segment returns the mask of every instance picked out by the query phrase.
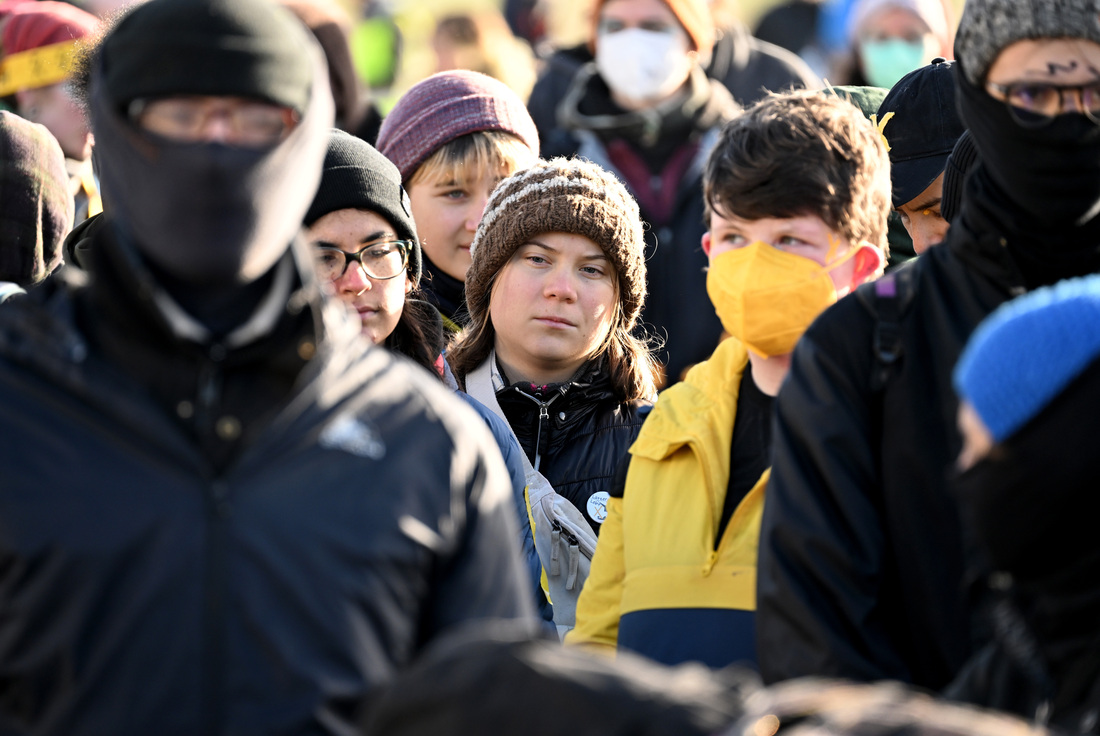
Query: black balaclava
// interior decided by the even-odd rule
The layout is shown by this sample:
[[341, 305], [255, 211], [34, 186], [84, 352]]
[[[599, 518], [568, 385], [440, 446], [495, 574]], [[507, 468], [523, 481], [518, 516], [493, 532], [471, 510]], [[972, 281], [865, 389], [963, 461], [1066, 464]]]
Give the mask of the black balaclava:
[[[1015, 121], [1005, 102], [993, 98], [981, 87], [971, 84], [963, 73], [957, 77], [958, 102], [961, 116], [969, 129], [983, 166], [994, 184], [1018, 207], [1039, 224], [1056, 230], [1087, 225], [1100, 215], [1100, 127], [1080, 112], [1059, 115], [1047, 124], [1036, 128], [1026, 128]], [[1057, 249], [1059, 244], [1052, 242], [1050, 247]]]
[[[108, 213], [124, 240], [133, 244], [172, 294], [194, 290], [211, 299], [261, 279], [289, 248], [316, 189], [334, 112], [319, 49], [293, 15], [265, 0], [152, 0], [129, 13], [102, 43], [91, 75], [91, 117], [102, 190]], [[139, 129], [125, 113], [132, 100], [180, 94], [230, 96], [260, 99], [299, 110], [302, 121], [286, 139], [270, 147], [250, 148], [214, 143], [178, 143]]]

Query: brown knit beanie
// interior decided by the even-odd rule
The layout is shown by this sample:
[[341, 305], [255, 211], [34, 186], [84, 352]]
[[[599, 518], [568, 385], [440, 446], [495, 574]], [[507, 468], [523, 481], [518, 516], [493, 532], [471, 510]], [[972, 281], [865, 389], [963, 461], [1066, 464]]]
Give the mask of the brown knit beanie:
[[490, 283], [519, 247], [532, 237], [553, 232], [581, 235], [598, 244], [613, 264], [618, 280], [619, 297], [627, 329], [632, 328], [641, 310], [646, 294], [645, 248], [638, 205], [621, 182], [598, 165], [579, 159], [556, 158], [549, 161], [542, 161], [503, 180], [490, 196], [471, 247], [472, 263], [467, 273], [465, 287], [468, 311], [475, 322], [488, 308]]
[[[716, 39], [716, 31], [707, 0], [662, 0], [671, 10], [687, 33], [696, 50], [704, 57], [709, 57]], [[607, 0], [596, 0], [592, 15], [593, 23], [589, 43], [590, 50], [594, 53], [599, 24], [600, 13]]]

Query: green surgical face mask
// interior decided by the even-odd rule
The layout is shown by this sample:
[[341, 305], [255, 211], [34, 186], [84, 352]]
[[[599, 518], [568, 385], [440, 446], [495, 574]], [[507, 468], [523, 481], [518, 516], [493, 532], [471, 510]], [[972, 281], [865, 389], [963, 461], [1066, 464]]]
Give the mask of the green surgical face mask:
[[860, 54], [864, 75], [870, 85], [889, 89], [908, 73], [930, 62], [931, 58], [928, 54], [928, 44], [925, 39], [918, 41], [909, 41], [899, 38], [890, 38], [882, 40], [863, 40], [860, 45]]

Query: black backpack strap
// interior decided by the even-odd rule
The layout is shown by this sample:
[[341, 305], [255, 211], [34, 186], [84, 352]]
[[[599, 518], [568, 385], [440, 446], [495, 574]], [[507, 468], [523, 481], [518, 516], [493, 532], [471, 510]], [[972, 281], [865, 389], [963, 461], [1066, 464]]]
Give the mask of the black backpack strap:
[[878, 392], [885, 387], [894, 369], [904, 352], [901, 337], [901, 320], [913, 297], [912, 267], [908, 265], [887, 274], [858, 291], [861, 300], [875, 318], [873, 345], [876, 361], [876, 367], [872, 374], [871, 390]]

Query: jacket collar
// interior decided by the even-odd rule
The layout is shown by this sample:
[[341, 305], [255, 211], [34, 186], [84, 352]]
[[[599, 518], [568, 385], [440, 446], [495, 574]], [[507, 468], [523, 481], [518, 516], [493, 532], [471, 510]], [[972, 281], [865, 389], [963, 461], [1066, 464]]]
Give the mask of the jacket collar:
[[710, 129], [721, 117], [721, 110], [736, 106], [728, 92], [723, 97], [701, 67], [697, 65], [692, 68], [686, 92], [678, 94], [655, 107], [634, 111], [623, 110], [611, 100], [610, 90], [599, 74], [594, 61], [579, 68], [558, 108], [558, 123], [569, 130], [589, 130], [599, 134], [625, 138], [636, 142], [643, 148], [651, 147], [662, 137], [681, 130], [686, 135], [693, 131]]

